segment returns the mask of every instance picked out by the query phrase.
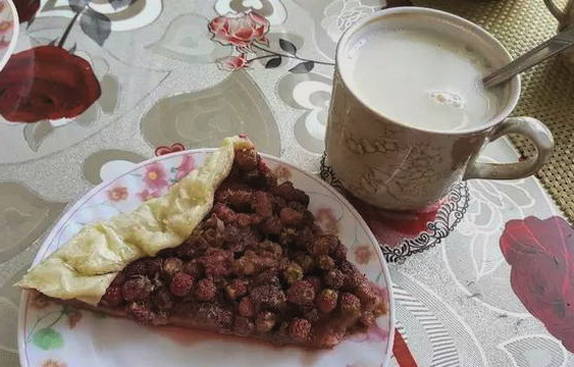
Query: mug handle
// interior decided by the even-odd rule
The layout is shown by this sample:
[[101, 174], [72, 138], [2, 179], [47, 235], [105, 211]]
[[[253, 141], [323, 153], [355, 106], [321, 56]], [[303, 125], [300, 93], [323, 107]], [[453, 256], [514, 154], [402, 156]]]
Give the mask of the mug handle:
[[555, 4], [553, 0], [544, 0], [545, 3], [548, 9], [551, 13], [558, 21], [559, 23], [563, 22], [566, 16], [566, 13], [557, 6]]
[[550, 156], [552, 152], [554, 144], [553, 138], [551, 132], [543, 123], [536, 119], [529, 117], [512, 117], [506, 119], [497, 127], [491, 132], [487, 139], [491, 142], [503, 136], [510, 134], [519, 134], [528, 138], [534, 143], [537, 151], [536, 155], [519, 162], [511, 163], [490, 163], [480, 162], [475, 159], [468, 166], [464, 175], [463, 179], [494, 179], [503, 180], [524, 178], [534, 174], [540, 169]]

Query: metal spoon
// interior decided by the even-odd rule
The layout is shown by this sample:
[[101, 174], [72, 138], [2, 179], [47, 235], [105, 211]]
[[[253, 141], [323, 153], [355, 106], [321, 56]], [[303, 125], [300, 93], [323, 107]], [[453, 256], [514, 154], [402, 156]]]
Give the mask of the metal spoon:
[[504, 82], [516, 75], [549, 58], [565, 50], [574, 45], [574, 27], [570, 27], [562, 31], [552, 38], [548, 40], [506, 65], [492, 73], [483, 79], [484, 87], [492, 87]]

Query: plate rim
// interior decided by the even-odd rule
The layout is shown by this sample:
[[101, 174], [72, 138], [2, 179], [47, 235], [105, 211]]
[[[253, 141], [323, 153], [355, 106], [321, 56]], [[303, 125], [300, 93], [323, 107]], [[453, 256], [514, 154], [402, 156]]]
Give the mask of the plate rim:
[[[394, 342], [395, 322], [395, 304], [389, 266], [374, 235], [365, 221], [352, 205], [339, 191], [319, 177], [280, 158], [266, 153], [258, 152], [264, 159], [271, 160], [286, 166], [304, 175], [322, 186], [344, 204], [355, 219], [366, 231], [367, 236], [375, 248], [375, 252], [379, 260], [385, 280], [387, 284], [389, 322], [390, 326], [387, 346], [383, 360], [382, 367], [388, 366], [392, 352]], [[122, 173], [111, 180], [102, 182], [86, 192], [74, 201], [73, 205], [67, 207], [63, 213], [52, 226], [47, 236], [42, 239], [42, 243], [36, 253], [31, 265], [28, 269], [36, 264], [45, 257], [45, 255], [63, 223], [68, 220], [81, 206], [97, 193], [101, 192], [104, 188], [112, 184], [119, 178], [150, 164], [166, 159], [188, 154], [210, 153], [216, 151], [218, 148], [200, 148], [181, 151], [151, 158], [135, 164], [131, 169]], [[18, 324], [17, 336], [19, 361], [22, 367], [31, 367], [26, 357], [24, 338], [24, 325], [27, 313], [29, 294], [27, 290], [22, 290], [18, 310]]]
[[19, 17], [15, 6], [12, 0], [4, 0], [7, 4], [12, 14], [13, 25], [12, 28], [12, 35], [10, 43], [6, 49], [6, 52], [3, 57], [0, 61], [0, 72], [4, 68], [12, 56], [16, 46], [19, 35], [20, 28]]

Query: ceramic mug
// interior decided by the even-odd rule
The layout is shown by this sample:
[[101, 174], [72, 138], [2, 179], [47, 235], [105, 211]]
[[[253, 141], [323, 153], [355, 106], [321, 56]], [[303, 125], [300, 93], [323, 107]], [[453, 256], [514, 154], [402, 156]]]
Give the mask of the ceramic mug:
[[[544, 0], [547, 7], [552, 14], [559, 22], [558, 31], [560, 31], [569, 26], [574, 26], [574, 0], [569, 0], [563, 10], [556, 5], [555, 6], [554, 0]], [[559, 56], [572, 73], [574, 71], [574, 50], [568, 50], [559, 55]]]
[[[455, 132], [434, 131], [415, 127], [386, 117], [383, 112], [371, 109], [358, 96], [348, 82], [353, 68], [347, 60], [356, 40], [374, 24], [395, 19], [408, 19], [410, 24], [422, 24], [463, 37], [495, 67], [511, 62], [511, 57], [507, 51], [494, 37], [478, 26], [460, 17], [444, 12], [427, 8], [403, 7], [383, 10], [364, 18], [347, 30], [341, 38], [337, 48], [335, 75], [326, 136], [326, 147], [328, 162], [345, 188], [358, 198], [381, 208], [392, 210], [422, 210], [446, 196], [451, 186], [461, 180], [474, 179], [518, 179], [532, 175], [541, 168], [551, 153], [553, 146], [553, 136], [543, 123], [531, 117], [508, 117], [518, 102], [520, 93], [520, 77], [514, 77], [506, 88], [505, 100], [493, 118], [477, 127]], [[488, 143], [509, 134], [519, 134], [530, 139], [537, 148], [537, 154], [525, 160], [512, 163], [486, 163], [479, 160], [481, 149]]]

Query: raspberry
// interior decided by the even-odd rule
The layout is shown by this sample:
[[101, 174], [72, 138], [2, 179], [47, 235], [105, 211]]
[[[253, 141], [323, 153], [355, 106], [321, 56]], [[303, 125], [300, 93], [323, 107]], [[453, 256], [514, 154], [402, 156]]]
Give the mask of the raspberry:
[[312, 249], [312, 253], [317, 256], [322, 255], [328, 255], [331, 251], [335, 249], [339, 242], [336, 236], [332, 235], [323, 235], [314, 240]]
[[237, 150], [235, 153], [235, 159], [234, 161], [241, 170], [248, 171], [252, 170], [257, 168], [258, 166], [257, 152], [253, 149], [245, 149], [241, 150]]
[[184, 264], [183, 269], [184, 272], [193, 276], [196, 278], [202, 277], [203, 273], [203, 266], [196, 260], [198, 259], [194, 259]]
[[232, 269], [235, 274], [240, 275], [251, 275], [255, 273], [256, 272], [256, 268], [255, 264], [252, 259], [246, 256], [243, 256], [243, 257], [236, 260], [233, 264]]
[[257, 275], [253, 280], [253, 285], [257, 286], [264, 285], [269, 285], [279, 287], [281, 287], [281, 283], [277, 275], [277, 271], [272, 269], [263, 272]]
[[305, 279], [312, 285], [316, 295], [317, 294], [320, 292], [321, 288], [321, 279], [315, 276], [310, 276]]
[[162, 268], [163, 272], [167, 279], [171, 279], [175, 274], [182, 271], [183, 269], [183, 261], [180, 259], [175, 257], [171, 257], [164, 260]]
[[337, 291], [330, 289], [324, 289], [317, 297], [315, 302], [319, 310], [323, 313], [329, 313], [336, 308], [338, 299], [338, 295]]
[[268, 193], [260, 191], [255, 192], [251, 206], [256, 213], [264, 218], [271, 217], [273, 214], [273, 208], [271, 196]]
[[285, 293], [278, 287], [271, 285], [263, 285], [255, 288], [250, 291], [250, 296], [253, 301], [253, 303], [259, 307], [265, 307], [273, 309], [277, 309], [285, 303], [286, 299]]
[[278, 244], [269, 240], [266, 240], [259, 243], [253, 247], [257, 254], [263, 257], [270, 257], [276, 259], [282, 258], [283, 252], [283, 248]]
[[233, 323], [233, 313], [227, 309], [218, 304], [212, 303], [201, 303], [193, 310], [195, 317], [208, 327], [217, 330], [230, 329]]
[[283, 276], [285, 280], [288, 284], [292, 284], [299, 280], [303, 279], [303, 270], [299, 264], [295, 263], [290, 263], [284, 271]]
[[288, 289], [287, 294], [287, 299], [292, 303], [300, 305], [308, 305], [312, 304], [315, 297], [315, 291], [313, 285], [309, 282], [305, 280], [301, 280], [296, 282]]
[[227, 202], [234, 210], [242, 212], [248, 211], [250, 207], [253, 200], [253, 196], [252, 192], [244, 190], [231, 190], [227, 199]]
[[148, 258], [142, 258], [130, 263], [124, 271], [125, 274], [128, 278], [141, 275], [152, 277], [161, 270], [161, 260], [147, 257]]
[[267, 311], [263, 311], [258, 314], [256, 320], [256, 328], [259, 333], [265, 333], [271, 331], [275, 325], [277, 321], [277, 318], [275, 314], [271, 312]]
[[252, 216], [248, 214], [242, 213], [238, 213], [236, 216], [236, 223], [241, 227], [247, 227], [251, 225], [256, 223], [255, 217]]
[[230, 223], [232, 224], [236, 222], [236, 213], [230, 208], [224, 204], [220, 203], [218, 203], [214, 205], [213, 209], [213, 213], [226, 224]]
[[331, 256], [336, 260], [340, 260], [338, 261], [344, 260], [346, 259], [347, 251], [347, 250], [346, 246], [341, 243], [338, 243], [335, 247], [335, 248], [331, 250]]
[[326, 255], [322, 255], [318, 257], [317, 263], [319, 268], [324, 271], [327, 271], [334, 268], [335, 267], [335, 263], [333, 259], [330, 256]]
[[253, 301], [247, 296], [241, 299], [238, 306], [238, 314], [244, 317], [253, 317], [255, 314], [255, 309]]
[[209, 301], [214, 299], [217, 293], [217, 289], [213, 279], [209, 278], [205, 278], [199, 281], [198, 280], [194, 293], [195, 297], [199, 300], [204, 301]]
[[326, 348], [331, 348], [340, 343], [343, 339], [345, 335], [344, 331], [340, 330], [332, 329], [329, 328], [324, 330], [321, 334], [316, 337], [316, 342], [319, 347]]
[[190, 293], [193, 286], [194, 280], [193, 276], [182, 272], [179, 272], [174, 275], [170, 283], [169, 289], [172, 294], [176, 296], [183, 297]]
[[312, 323], [318, 322], [320, 320], [320, 316], [319, 311], [315, 307], [311, 308], [304, 313], [304, 317]]
[[288, 207], [281, 209], [279, 216], [282, 224], [286, 226], [291, 226], [295, 227], [299, 226], [302, 222], [303, 218], [303, 214], [295, 210]]
[[247, 280], [235, 279], [225, 288], [226, 293], [228, 297], [232, 300], [234, 300], [247, 294], [249, 282]]
[[291, 201], [287, 203], [287, 207], [292, 209], [298, 212], [303, 213], [307, 208], [306, 206], [299, 202], [295, 201]]
[[152, 297], [152, 301], [155, 307], [160, 310], [164, 311], [169, 310], [174, 307], [173, 306], [173, 300], [170, 292], [165, 288], [161, 288], [154, 292], [154, 293]]
[[99, 303], [103, 306], [110, 307], [115, 307], [121, 305], [124, 301], [122, 293], [122, 286], [117, 286], [112, 285], [107, 288], [106, 292]]
[[311, 324], [308, 320], [299, 318], [294, 318], [289, 324], [289, 336], [294, 339], [299, 341], [303, 341], [308, 339], [310, 335], [311, 331]]
[[344, 283], [342, 287], [347, 290], [352, 290], [359, 286], [365, 279], [364, 275], [359, 272], [353, 264], [345, 260], [341, 262], [340, 266], [341, 272], [345, 275], [344, 279]]
[[143, 276], [137, 276], [137, 277], [130, 279], [123, 284], [122, 289], [122, 295], [124, 299], [129, 302], [134, 301], [144, 300], [148, 297], [152, 290], [152, 283], [147, 277]]
[[142, 302], [133, 302], [129, 304], [127, 309], [128, 313], [137, 321], [144, 324], [150, 324], [154, 321], [155, 316], [154, 312], [150, 309], [148, 305]]
[[[313, 233], [310, 227], [303, 227], [303, 228], [299, 230], [294, 241], [298, 248], [307, 249], [309, 242], [310, 244], [313, 240]], [[311, 223], [314, 221], [312, 220], [308, 221], [310, 220], [303, 219], [307, 223]]]
[[334, 289], [340, 289], [344, 284], [346, 280], [346, 276], [339, 270], [337, 269], [333, 269], [324, 274], [323, 279], [326, 285], [331, 288]]
[[292, 228], [284, 228], [281, 232], [279, 238], [279, 242], [282, 246], [287, 247], [289, 247], [296, 242], [298, 235], [296, 230]]
[[279, 218], [275, 216], [272, 216], [267, 218], [261, 223], [259, 227], [262, 233], [269, 235], [277, 235], [281, 233], [283, 226]]
[[376, 306], [379, 302], [379, 297], [375, 293], [373, 289], [369, 284], [368, 281], [364, 280], [355, 288], [354, 293], [361, 301], [362, 304], [366, 310], [372, 311]]
[[239, 335], [242, 336], [246, 336], [251, 334], [254, 332], [255, 328], [254, 322], [245, 317], [236, 317], [234, 323], [234, 332]]
[[364, 312], [363, 312], [359, 320], [361, 324], [365, 326], [366, 327], [370, 327], [375, 325], [376, 321], [376, 319], [372, 311], [366, 311]]
[[204, 255], [197, 260], [204, 266], [204, 271], [206, 276], [224, 276], [230, 274], [232, 270], [233, 254], [229, 251], [221, 249], [215, 248], [209, 248]]
[[313, 259], [308, 255], [304, 253], [299, 253], [294, 256], [294, 261], [301, 266], [302, 269], [304, 273], [308, 273], [309, 272], [313, 269], [314, 263]]
[[339, 301], [341, 312], [346, 315], [359, 315], [361, 311], [361, 303], [358, 297], [350, 293], [344, 292], [340, 295], [340, 301]]
[[294, 188], [292, 182], [287, 181], [273, 188], [273, 193], [278, 196], [288, 201], [297, 201], [301, 203], [306, 206], [309, 204], [309, 198], [307, 194], [300, 190]]

